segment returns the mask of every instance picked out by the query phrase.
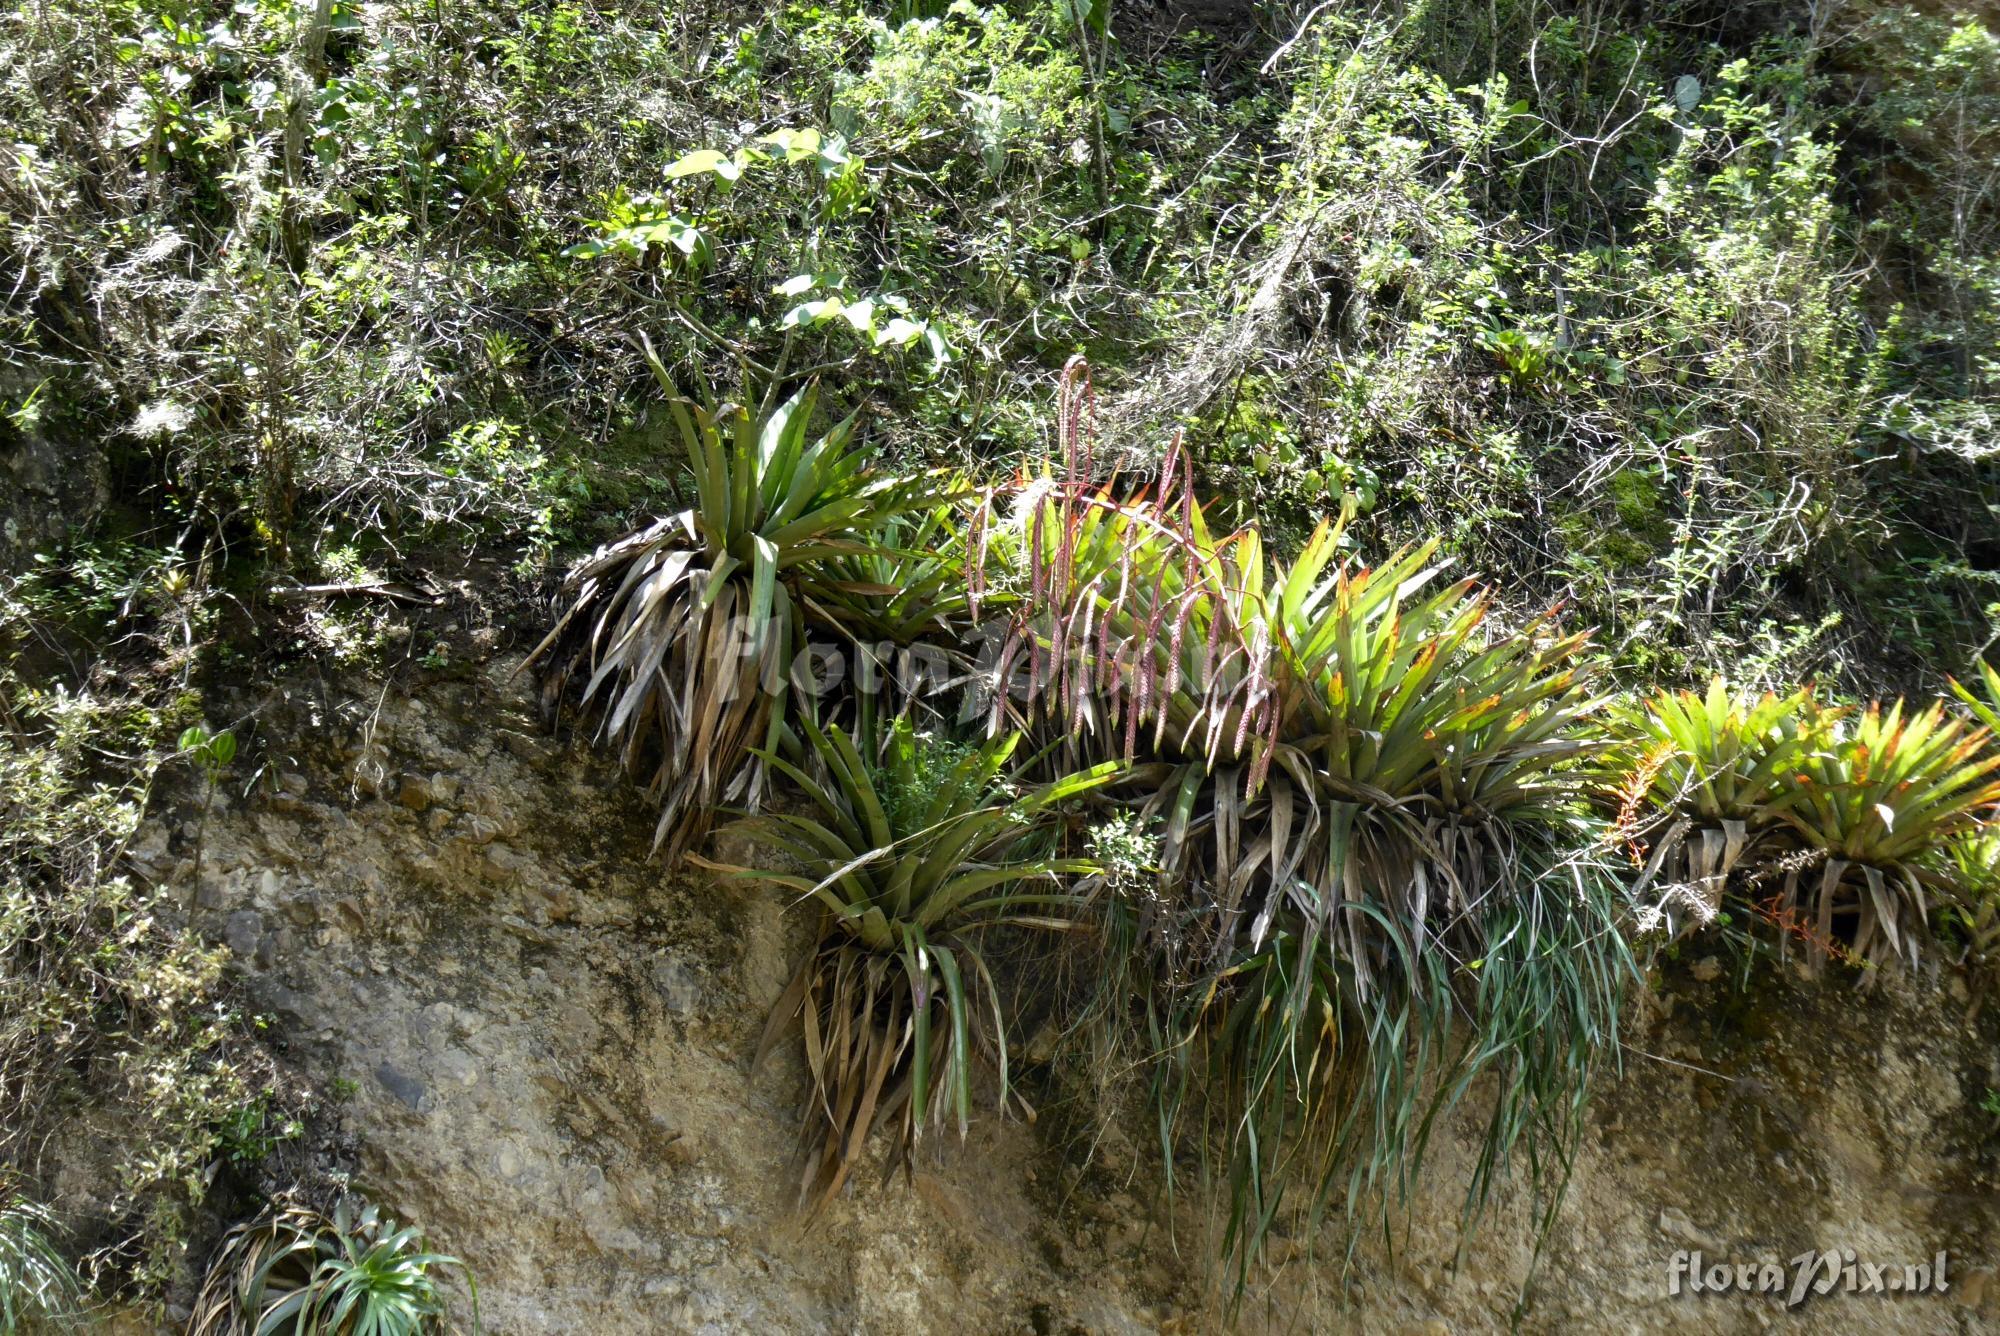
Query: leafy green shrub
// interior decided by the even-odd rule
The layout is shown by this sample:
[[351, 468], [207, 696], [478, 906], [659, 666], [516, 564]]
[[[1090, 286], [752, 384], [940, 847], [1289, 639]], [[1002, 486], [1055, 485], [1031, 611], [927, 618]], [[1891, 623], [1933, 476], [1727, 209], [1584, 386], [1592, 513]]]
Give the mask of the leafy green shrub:
[[890, 26], [877, 20], [869, 25], [874, 48], [862, 73], [842, 79], [832, 104], [835, 124], [854, 136], [866, 135], [885, 149], [937, 168], [948, 163], [954, 150], [969, 149], [992, 178], [1060, 168], [1068, 143], [1085, 129], [1082, 74], [1073, 54], [1057, 47], [1036, 25], [997, 6], [981, 6], [960, 1], [940, 16]]
[[1107, 783], [1118, 768], [1111, 762], [1032, 787], [1015, 785], [1017, 733], [973, 747], [941, 745], [901, 717], [858, 743], [840, 729], [801, 725], [812, 746], [813, 774], [772, 753], [765, 758], [813, 801], [815, 816], [775, 814], [747, 819], [742, 828], [792, 858], [801, 871], [781, 872], [705, 864], [793, 889], [822, 908], [819, 938], [774, 1007], [758, 1058], [792, 1025], [801, 1028], [813, 1087], [807, 1133], [808, 1161], [800, 1195], [817, 1207], [841, 1188], [874, 1127], [894, 1126], [897, 1158], [906, 1164], [923, 1133], [953, 1117], [963, 1138], [970, 1115], [975, 1054], [988, 1054], [998, 1068], [996, 1104], [1004, 1113], [1010, 1100], [1006, 1007], [980, 947], [983, 933], [1006, 926], [1058, 932], [1081, 929], [1088, 899], [1063, 881], [1096, 870], [1089, 860], [1051, 856], [1047, 821], [1060, 803]]
[[1990, 19], [1969, 13], [1931, 13], [1907, 6], [1884, 6], [1856, 16], [1853, 37], [1864, 53], [1878, 94], [1861, 112], [1859, 122], [1881, 138], [1879, 158], [1871, 153], [1877, 225], [1891, 234], [1908, 270], [1893, 319], [1885, 330], [1897, 381], [1881, 406], [1882, 426], [1896, 439], [1915, 444], [1936, 459], [1975, 465], [1992, 458], [1994, 417], [1993, 391], [2000, 382], [2000, 360], [1993, 354], [2000, 331], [2000, 273], [1992, 259], [2000, 240], [2000, 204], [1986, 179], [1987, 167], [2000, 149], [2000, 37]]
[[[140, 1217], [135, 1281], [143, 1288], [163, 1284], [177, 1272], [186, 1243], [185, 1211], [201, 1201], [232, 1119], [269, 1081], [269, 1063], [230, 1004], [222, 949], [208, 949], [171, 926], [152, 890], [122, 867], [123, 849], [139, 824], [156, 769], [173, 754], [161, 716], [130, 701], [26, 688], [13, 676], [0, 674], [0, 1007], [0, 1165], [35, 1174], [51, 1133], [81, 1102], [116, 1140], [117, 1203]], [[138, 757], [132, 771], [107, 777], [92, 759], [103, 749]]]
[[210, 1264], [188, 1330], [190, 1336], [412, 1336], [442, 1332], [449, 1303], [437, 1285], [437, 1272], [458, 1270], [471, 1292], [473, 1333], [480, 1331], [476, 1280], [458, 1259], [426, 1250], [420, 1231], [384, 1218], [372, 1203], [355, 1214], [344, 1199], [331, 1218], [300, 1207], [281, 1207], [261, 1219], [236, 1226], [224, 1238]]

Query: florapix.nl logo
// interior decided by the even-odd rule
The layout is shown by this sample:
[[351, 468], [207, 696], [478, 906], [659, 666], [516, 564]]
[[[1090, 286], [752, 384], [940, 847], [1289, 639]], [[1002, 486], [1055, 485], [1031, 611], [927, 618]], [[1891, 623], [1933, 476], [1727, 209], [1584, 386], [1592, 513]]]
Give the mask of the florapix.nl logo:
[[1751, 1262], [1710, 1260], [1700, 1251], [1677, 1250], [1668, 1261], [1668, 1295], [1759, 1294], [1782, 1296], [1785, 1307], [1797, 1307], [1810, 1298], [1836, 1294], [1878, 1296], [1944, 1294], [1949, 1290], [1948, 1253], [1939, 1250], [1930, 1259], [1917, 1262], [1878, 1263], [1859, 1258], [1854, 1248], [1804, 1252], [1784, 1262], [1774, 1257]]

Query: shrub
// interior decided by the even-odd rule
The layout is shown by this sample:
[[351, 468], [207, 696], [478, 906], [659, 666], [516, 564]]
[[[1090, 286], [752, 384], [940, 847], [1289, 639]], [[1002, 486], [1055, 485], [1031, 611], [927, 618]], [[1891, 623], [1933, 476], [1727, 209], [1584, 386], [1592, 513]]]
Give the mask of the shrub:
[[[142, 1289], [166, 1283], [181, 1265], [188, 1207], [201, 1201], [234, 1113], [259, 1097], [271, 1074], [268, 1058], [251, 1039], [223, 978], [225, 952], [205, 947], [172, 925], [154, 889], [122, 866], [123, 851], [139, 824], [158, 767], [173, 755], [162, 715], [134, 700], [24, 688], [11, 674], [0, 673], [0, 1166], [39, 1176], [50, 1136], [82, 1104], [117, 1141], [115, 1201], [121, 1214], [138, 1215], [136, 1276]], [[137, 757], [131, 772], [105, 776], [93, 759], [103, 751]]]

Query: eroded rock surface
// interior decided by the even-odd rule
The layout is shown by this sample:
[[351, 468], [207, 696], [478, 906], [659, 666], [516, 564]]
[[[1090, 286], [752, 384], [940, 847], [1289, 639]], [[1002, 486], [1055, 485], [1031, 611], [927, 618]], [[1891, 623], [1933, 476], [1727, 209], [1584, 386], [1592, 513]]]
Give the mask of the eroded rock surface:
[[[799, 1067], [789, 1056], [751, 1080], [746, 1060], [801, 941], [776, 892], [666, 875], [648, 856], [653, 818], [609, 763], [542, 727], [515, 658], [473, 645], [471, 669], [400, 688], [367, 679], [282, 683], [254, 705], [265, 778], [249, 798], [225, 796], [203, 823], [185, 802], [144, 831], [134, 850], [142, 870], [182, 890], [202, 931], [231, 948], [295, 1064], [331, 1096], [338, 1126], [323, 1145], [378, 1201], [476, 1269], [487, 1328], [498, 1333], [1212, 1331], [1207, 1222], [1186, 1195], [1172, 1229], [1157, 1209], [1143, 1126], [1114, 1133], [1082, 1170], [1033, 1129], [985, 1117], [967, 1143], [930, 1156], [912, 1185], [869, 1177], [806, 1227], [791, 1212]], [[1865, 998], [1843, 985], [1781, 982], [1744, 995], [1698, 959], [1667, 970], [1633, 1022], [1623, 1078], [1604, 1088], [1522, 1323], [1529, 1331], [2000, 1330], [2000, 1209], [1993, 1190], [2000, 1142], [1978, 1103], [2000, 1080], [1992, 1021], [1970, 1029], [1946, 981]], [[1472, 1166], [1471, 1112], [1439, 1136], [1425, 1198], [1393, 1257], [1365, 1247], [1346, 1271], [1282, 1237], [1244, 1305], [1245, 1329], [1442, 1332], [1504, 1329], [1533, 1257], [1527, 1202], [1502, 1200], [1454, 1266], [1458, 1190]], [[1731, 1262], [1792, 1257], [1812, 1246], [1853, 1248], [1863, 1260], [1904, 1262], [1951, 1253], [1951, 1292], [1922, 1297], [1828, 1296], [1788, 1313], [1776, 1297], [1668, 1294], [1669, 1260], [1680, 1249]]]

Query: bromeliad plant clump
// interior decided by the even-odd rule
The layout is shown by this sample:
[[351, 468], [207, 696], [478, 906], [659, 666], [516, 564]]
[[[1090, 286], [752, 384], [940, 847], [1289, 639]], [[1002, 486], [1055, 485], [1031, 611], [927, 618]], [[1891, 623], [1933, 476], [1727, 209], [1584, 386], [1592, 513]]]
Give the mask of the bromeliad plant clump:
[[1641, 894], [1663, 873], [1668, 880], [1660, 903], [1686, 905], [1697, 923], [1716, 917], [1731, 889], [1748, 900], [1753, 914], [1802, 939], [1815, 969], [1832, 953], [1865, 965], [1899, 957], [1914, 963], [1935, 901], [1976, 903], [1979, 889], [1960, 850], [1975, 850], [2000, 798], [2000, 756], [1989, 728], [1946, 713], [1942, 702], [1917, 710], [1871, 703], [1858, 712], [1820, 705], [1809, 692], [1738, 700], [1718, 678], [1704, 695], [1670, 691], [1619, 711], [1620, 744], [1614, 765], [1628, 839], [1637, 850], [1637, 816], [1643, 807], [1662, 827], [1634, 887]]
[[703, 862], [709, 867], [786, 886], [821, 908], [820, 937], [775, 1005], [757, 1060], [791, 1027], [802, 1032], [813, 1088], [802, 1196], [817, 1207], [840, 1189], [874, 1128], [895, 1128], [896, 1156], [905, 1165], [924, 1132], [953, 1118], [963, 1138], [970, 1122], [975, 1054], [988, 1056], [997, 1070], [996, 1104], [1004, 1113], [1010, 1100], [1007, 1011], [981, 945], [985, 934], [1004, 927], [1062, 933], [1084, 928], [1089, 899], [1065, 882], [1096, 871], [1088, 860], [1054, 856], [1051, 822], [1059, 804], [1105, 784], [1117, 769], [1107, 764], [1030, 787], [1016, 783], [1019, 734], [945, 751], [900, 717], [870, 737], [801, 724], [811, 745], [810, 770], [771, 753], [764, 758], [812, 799], [813, 815], [771, 814], [747, 818], [742, 829], [790, 856], [799, 871], [775, 872]]
[[616, 741], [628, 769], [642, 775], [661, 812], [655, 840], [675, 859], [704, 831], [712, 811], [725, 800], [758, 801], [765, 777], [753, 750], [774, 745], [786, 721], [783, 708], [807, 616], [832, 616], [852, 590], [826, 563], [881, 555], [885, 528], [900, 517], [929, 510], [954, 489], [942, 474], [903, 477], [871, 470], [871, 450], [854, 442], [854, 416], [814, 435], [815, 387], [754, 412], [741, 406], [707, 407], [681, 399], [663, 365], [652, 360], [693, 472], [695, 505], [599, 551], [572, 571], [565, 586], [570, 606], [530, 659], [549, 658], [545, 698], [556, 703], [574, 678], [582, 680], [581, 702], [603, 704], [602, 734]]
[[461, 1272], [471, 1294], [471, 1332], [480, 1332], [476, 1280], [457, 1258], [425, 1250], [421, 1232], [383, 1217], [372, 1203], [355, 1213], [344, 1199], [331, 1217], [300, 1207], [283, 1207], [231, 1230], [217, 1250], [201, 1289], [188, 1329], [189, 1336], [430, 1336], [443, 1331], [449, 1305], [436, 1277], [446, 1269]]
[[1972, 1018], [1977, 1016], [2000, 983], [2000, 826], [1990, 822], [1956, 836], [1932, 856], [1933, 865], [1952, 890], [1940, 917], [1947, 941], [1956, 942], [1958, 962], [1975, 983]]
[[1289, 565], [1270, 561], [1255, 530], [1212, 538], [1170, 455], [1157, 488], [1126, 501], [1076, 483], [1090, 472], [1081, 404], [1073, 397], [1066, 416], [1067, 480], [1041, 488], [1016, 524], [1030, 572], [1013, 653], [1028, 664], [1022, 719], [1066, 740], [1073, 758], [1130, 761], [1116, 793], [1160, 832], [1158, 921], [1151, 996], [1164, 1000], [1145, 1021], [1161, 1056], [1155, 1085], [1168, 1141], [1186, 1114], [1209, 1117], [1227, 1152], [1229, 1213], [1223, 1246], [1242, 1270], [1295, 1188], [1307, 1214], [1406, 1198], [1432, 1126], [1483, 1074], [1497, 1078], [1498, 1099], [1466, 1201], [1473, 1209], [1518, 1148], [1552, 1186], [1563, 1178], [1591, 1065], [1615, 1029], [1618, 997], [1628, 968], [1611, 881], [1584, 856], [1596, 827], [1563, 770], [1591, 747], [1578, 726], [1594, 707], [1580, 666], [1584, 640], [1538, 623], [1512, 634], [1492, 630], [1483, 593], [1469, 581], [1442, 582], [1429, 545], [1366, 569], [1342, 557], [1342, 528], [1324, 524]]
[[[1008, 1068], [1008, 1007], [985, 942], [996, 929], [1094, 942], [1103, 964], [1096, 995], [1060, 999], [1096, 1053], [1141, 1051], [1151, 1078], [1167, 1175], [1190, 1144], [1226, 1183], [1222, 1244], [1240, 1294], [1249, 1262], [1276, 1224], [1407, 1205], [1437, 1122], [1473, 1095], [1491, 1102], [1464, 1202], [1468, 1224], [1500, 1177], [1523, 1164], [1549, 1224], [1561, 1200], [1590, 1081], [1615, 1044], [1621, 995], [1636, 972], [1626, 929], [1650, 926], [1643, 890], [1704, 922], [1724, 899], [1784, 875], [1772, 917], [1848, 930], [1861, 956], [1912, 955], [1932, 892], [1963, 886], [2000, 791], [2000, 760], [1986, 731], [1932, 709], [1823, 708], [1806, 692], [1745, 702], [1718, 687], [1610, 707], [1591, 690], [1587, 641], [1548, 618], [1498, 627], [1484, 588], [1445, 576], [1434, 542], [1365, 566], [1349, 553], [1345, 512], [1280, 561], [1255, 530], [1211, 533], [1178, 447], [1146, 486], [1124, 492], [1093, 455], [1088, 372], [1075, 360], [1062, 377], [1058, 464], [1008, 490], [871, 474], [841, 428], [812, 439], [809, 393], [760, 418], [679, 409], [702, 503], [580, 566], [549, 692], [579, 672], [631, 762], [650, 757], [664, 844], [687, 849], [716, 801], [782, 775], [815, 810], [748, 816], [750, 832], [787, 864], [753, 872], [819, 905], [821, 932], [774, 1012], [761, 1052], [796, 1027], [813, 1081], [802, 1196], [818, 1205], [842, 1187], [873, 1130], [890, 1129], [904, 1165], [927, 1129], [968, 1121], [978, 1059], [997, 1072], [997, 1104], [1019, 1099]], [[987, 742], [923, 741], [909, 718], [938, 703], [872, 690], [858, 673], [834, 696], [799, 693], [773, 668], [811, 633], [941, 655], [970, 686]], [[1117, 874], [1056, 852], [1055, 804], [1075, 797], [1084, 825], [1120, 832]], [[713, 649], [729, 616], [748, 620], [732, 651]], [[1991, 919], [1964, 895], [1966, 925]]]
[[1720, 913], [1725, 885], [1740, 859], [1780, 825], [1797, 796], [1796, 778], [1807, 753], [1820, 744], [1833, 714], [1818, 705], [1809, 691], [1738, 700], [1718, 678], [1704, 694], [1662, 691], [1644, 702], [1624, 701], [1614, 707], [1612, 727], [1617, 743], [1606, 768], [1618, 801], [1618, 833], [1637, 860], [1644, 825], [1666, 823], [1651, 841], [1632, 894], [1642, 896], [1665, 874], [1660, 902], [1645, 921], [1709, 923]]
[[1816, 964], [1839, 919], [1852, 921], [1852, 954], [1866, 961], [1899, 954], [1915, 964], [1934, 892], [1953, 888], [1931, 876], [1925, 856], [1978, 827], [2000, 802], [2000, 757], [1987, 730], [1946, 714], [1942, 703], [1910, 711], [1900, 701], [1886, 708], [1872, 703], [1857, 716], [1836, 722], [1833, 743], [1809, 760], [1798, 781], [1799, 800], [1790, 812], [1808, 848], [1825, 858], [1817, 886], [1803, 890], [1789, 873], [1780, 900], [1781, 910], [1809, 906], [1813, 935], [1808, 954]]

